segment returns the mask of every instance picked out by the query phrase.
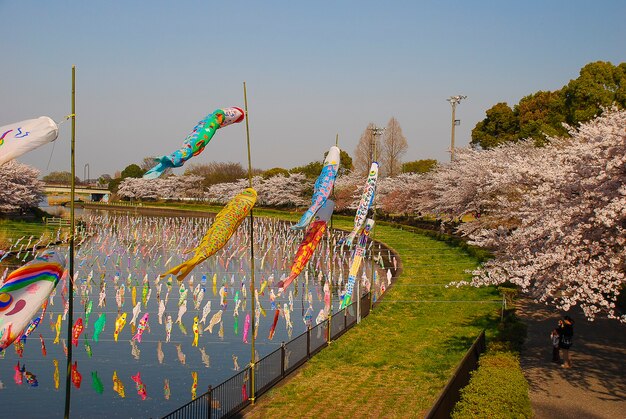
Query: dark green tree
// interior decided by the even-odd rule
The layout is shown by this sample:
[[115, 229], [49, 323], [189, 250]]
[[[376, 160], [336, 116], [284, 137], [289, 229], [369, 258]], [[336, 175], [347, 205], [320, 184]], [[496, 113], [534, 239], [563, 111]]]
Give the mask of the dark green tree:
[[[51, 184], [70, 185], [72, 177], [71, 172], [63, 171], [57, 171], [49, 173], [41, 179], [46, 183]], [[80, 183], [80, 179], [77, 177], [75, 177], [75, 183]]]
[[487, 111], [487, 117], [478, 123], [472, 132], [471, 144], [485, 149], [494, 147], [503, 143], [523, 139], [533, 139], [538, 146], [544, 144], [548, 136], [568, 136], [567, 130], [563, 127], [564, 123], [574, 126], [589, 120], [602, 113], [603, 108], [615, 105], [619, 108], [626, 108], [626, 62], [615, 66], [608, 62], [599, 61], [585, 65], [581, 70], [578, 78], [571, 81], [561, 89], [553, 92], [540, 91], [525, 97], [512, 109], [502, 102]]
[[145, 172], [139, 165], [135, 164], [129, 164], [121, 173], [121, 179], [130, 178], [141, 178]]
[[[329, 151], [326, 151], [322, 160], [308, 163], [307, 165], [294, 167], [288, 171], [291, 173], [301, 173], [305, 174], [309, 178], [317, 178], [321, 172], [323, 168], [323, 161], [326, 157]], [[340, 150], [340, 163], [338, 171], [339, 175], [343, 174], [353, 169], [353, 161], [350, 155], [344, 150]]]
[[341, 150], [340, 153], [340, 160], [339, 175], [341, 175], [353, 169], [353, 162], [352, 158], [345, 150]]
[[540, 91], [532, 95], [527, 96], [521, 99], [518, 105], [515, 106], [514, 112], [518, 118], [519, 128], [517, 139], [533, 138], [536, 145], [543, 145], [548, 136], [562, 136], [567, 135], [567, 131], [563, 125], [566, 120], [565, 109], [562, 92], [561, 91], [551, 92]]
[[437, 164], [437, 160], [433, 159], [422, 159], [419, 160], [408, 162], [402, 164], [402, 173], [426, 173], [433, 169]]
[[314, 178], [318, 177], [320, 173], [323, 168], [323, 161], [314, 161], [316, 162], [311, 162], [306, 165], [302, 166], [295, 167], [289, 170], [290, 173], [302, 173], [309, 178]]
[[626, 62], [614, 67], [610, 62], [598, 61], [587, 65], [581, 69], [579, 77], [571, 81], [563, 88], [563, 92], [567, 114], [567, 123], [575, 125], [588, 120], [601, 113], [601, 107], [606, 107], [615, 104], [622, 107], [626, 107]]
[[281, 174], [285, 176], [289, 176], [289, 171], [286, 169], [277, 167], [265, 171], [261, 174], [264, 179], [268, 179], [277, 175]]
[[489, 149], [510, 141], [514, 141], [518, 139], [519, 127], [518, 119], [511, 108], [505, 103], [499, 103], [490, 108], [486, 113], [487, 117], [482, 121], [480, 121], [472, 131], [472, 136], [471, 145], [478, 145], [484, 149]]

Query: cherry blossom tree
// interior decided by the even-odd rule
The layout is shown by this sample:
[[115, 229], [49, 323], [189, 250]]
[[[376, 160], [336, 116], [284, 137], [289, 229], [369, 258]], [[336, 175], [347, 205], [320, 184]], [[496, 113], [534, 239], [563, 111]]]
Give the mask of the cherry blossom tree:
[[[310, 197], [305, 197], [305, 190], [312, 188], [314, 180], [307, 179], [305, 175], [301, 173], [292, 173], [287, 175], [281, 174], [265, 179], [261, 176], [255, 176], [252, 181], [253, 187], [257, 192], [257, 205], [282, 207], [289, 206], [306, 206], [310, 201]], [[242, 190], [249, 187], [249, 179], [241, 179], [235, 182], [221, 183], [210, 186], [205, 195], [206, 199], [213, 203], [225, 204], [229, 201]]]
[[444, 219], [457, 219], [466, 214], [474, 215], [474, 221], [462, 223], [458, 231], [467, 236], [473, 244], [493, 249], [496, 257], [473, 272], [472, 285], [492, 285], [510, 281], [539, 301], [554, 304], [560, 309], [567, 310], [578, 304], [590, 320], [601, 313], [626, 322], [626, 317], [615, 311], [615, 302], [625, 283], [624, 272], [626, 261], [623, 249], [626, 242], [626, 111], [606, 110], [602, 116], [569, 131], [571, 138], [549, 138], [547, 146], [538, 148], [528, 141], [483, 151], [468, 149], [460, 150], [454, 162], [439, 166], [432, 172], [419, 176], [386, 196], [387, 209], [409, 212], [421, 211], [435, 214]]
[[195, 175], [186, 175], [182, 176], [171, 176], [164, 178], [151, 179], [137, 178], [126, 178], [121, 182], [117, 193], [120, 197], [125, 198], [141, 200], [173, 199], [190, 198], [201, 198], [203, 195], [202, 185], [203, 177]]
[[10, 212], [38, 206], [43, 197], [43, 183], [38, 179], [39, 171], [30, 166], [12, 160], [0, 166], [0, 212]]

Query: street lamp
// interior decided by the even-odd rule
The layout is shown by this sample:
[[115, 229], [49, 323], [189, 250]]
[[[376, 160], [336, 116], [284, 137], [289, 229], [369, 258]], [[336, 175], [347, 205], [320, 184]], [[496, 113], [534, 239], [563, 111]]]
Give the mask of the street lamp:
[[468, 97], [460, 94], [456, 96], [452, 96], [446, 100], [450, 102], [452, 109], [452, 113], [451, 136], [451, 161], [455, 160], [454, 159], [455, 141], [455, 126], [460, 124], [460, 120], [455, 119], [456, 105], [460, 103], [462, 99], [466, 99]]

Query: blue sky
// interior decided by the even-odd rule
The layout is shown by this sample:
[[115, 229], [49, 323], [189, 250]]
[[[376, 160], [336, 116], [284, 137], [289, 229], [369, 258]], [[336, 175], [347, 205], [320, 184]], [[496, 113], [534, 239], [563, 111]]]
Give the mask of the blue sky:
[[[113, 173], [148, 156], [166, 155], [178, 148], [199, 119], [220, 107], [243, 106], [243, 81], [247, 84], [252, 161], [256, 168], [292, 167], [320, 159], [339, 135], [339, 145], [351, 155], [369, 121], [384, 127], [392, 116], [398, 119], [410, 146], [403, 161], [430, 158], [449, 160], [451, 108], [446, 98], [460, 93], [469, 97], [457, 107], [457, 146], [468, 145], [473, 126], [485, 117], [485, 111], [498, 102], [517, 103], [522, 97], [540, 90], [557, 90], [577, 76], [581, 67], [598, 59], [616, 64], [626, 61], [626, 2], [620, 0], [591, 2], [575, 0], [530, 1], [345, 1], [323, 2], [296, 1], [234, 2], [198, 1], [0, 1], [2, 21], [0, 82], [0, 126], [46, 114], [58, 121], [70, 112], [71, 66], [77, 65], [77, 130], [76, 159], [77, 175], [82, 178], [88, 163], [90, 177]], [[204, 152], [189, 162], [233, 161], [247, 164], [245, 124], [219, 130]], [[70, 123], [64, 123], [56, 144], [43, 147], [18, 160], [38, 168], [42, 174], [69, 169]]]

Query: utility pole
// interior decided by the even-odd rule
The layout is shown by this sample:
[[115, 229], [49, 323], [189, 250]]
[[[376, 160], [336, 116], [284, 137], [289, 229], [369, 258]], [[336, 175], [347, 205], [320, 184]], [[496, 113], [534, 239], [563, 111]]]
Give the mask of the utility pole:
[[450, 150], [451, 154], [451, 161], [455, 160], [454, 159], [455, 149], [455, 126], [460, 124], [460, 120], [455, 119], [456, 105], [460, 103], [462, 99], [466, 99], [468, 97], [460, 94], [456, 96], [452, 96], [446, 100], [450, 102], [452, 109], [452, 113], [451, 136], [451, 146]]

